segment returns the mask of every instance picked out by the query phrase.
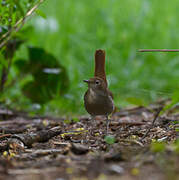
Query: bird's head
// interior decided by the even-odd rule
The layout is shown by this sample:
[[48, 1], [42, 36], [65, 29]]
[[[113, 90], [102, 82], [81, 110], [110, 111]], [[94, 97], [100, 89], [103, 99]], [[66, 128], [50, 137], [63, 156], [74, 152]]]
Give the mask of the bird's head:
[[102, 78], [96, 77], [92, 78], [88, 79], [90, 80], [84, 80], [84, 83], [85, 81], [88, 85], [88, 87], [94, 91], [105, 91], [107, 87], [107, 86], [105, 82]]

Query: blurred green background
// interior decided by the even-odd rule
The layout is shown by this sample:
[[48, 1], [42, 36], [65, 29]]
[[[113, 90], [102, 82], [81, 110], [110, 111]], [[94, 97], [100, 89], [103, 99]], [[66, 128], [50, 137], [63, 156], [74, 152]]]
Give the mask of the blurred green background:
[[[40, 106], [34, 106], [31, 100], [22, 94], [22, 87], [25, 82], [32, 78], [32, 76], [24, 76], [24, 78], [19, 78], [20, 70], [16, 70], [15, 65], [11, 69], [9, 81], [16, 77], [20, 79], [12, 87], [7, 89], [4, 95], [6, 103], [19, 109], [29, 110], [49, 114], [76, 114], [80, 113], [85, 114], [83, 103], [83, 95], [87, 88], [82, 79], [87, 79], [93, 76], [94, 70], [94, 53], [96, 49], [104, 49], [106, 52], [106, 72], [110, 90], [114, 93], [115, 103], [119, 108], [127, 106], [131, 104], [145, 105], [159, 99], [171, 97], [178, 92], [179, 86], [179, 53], [140, 53], [136, 50], [143, 48], [179, 48], [179, 39], [178, 35], [179, 25], [179, 12], [178, 14], [179, 5], [178, 0], [174, 0], [170, 1], [166, 0], [100, 0], [93, 1], [89, 0], [47, 0], [40, 6], [40, 10], [45, 14], [45, 18], [38, 15], [33, 16], [25, 25], [22, 30], [25, 40], [16, 53], [13, 61], [14, 65], [19, 59], [28, 59], [28, 51], [27, 47], [37, 47], [42, 48], [56, 58], [58, 62], [65, 70], [68, 77], [61, 78], [59, 82], [65, 81], [67, 85], [65, 92], [61, 94], [57, 92], [53, 98], [48, 100], [46, 103]], [[33, 64], [28, 65], [33, 67]]]

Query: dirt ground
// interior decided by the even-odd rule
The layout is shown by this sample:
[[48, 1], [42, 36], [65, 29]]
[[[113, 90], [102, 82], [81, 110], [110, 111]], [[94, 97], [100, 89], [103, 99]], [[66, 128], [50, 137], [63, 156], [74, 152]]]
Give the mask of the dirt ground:
[[[175, 150], [173, 143], [179, 136], [179, 119], [178, 106], [163, 113], [159, 112], [163, 104], [158, 103], [147, 107], [135, 107], [127, 109], [123, 109], [116, 113], [112, 116], [108, 135], [106, 137], [106, 125], [104, 117], [96, 117], [95, 120], [90, 120], [88, 116], [72, 117], [61, 117], [57, 118], [51, 117], [29, 117], [23, 113], [16, 112], [2, 108], [0, 108], [0, 179], [15, 180], [38, 180], [42, 179], [47, 180], [83, 180], [92, 179], [101, 180], [114, 179], [129, 180], [133, 179], [150, 180], [179, 179], [179, 154]], [[152, 127], [153, 120], [156, 121]]]

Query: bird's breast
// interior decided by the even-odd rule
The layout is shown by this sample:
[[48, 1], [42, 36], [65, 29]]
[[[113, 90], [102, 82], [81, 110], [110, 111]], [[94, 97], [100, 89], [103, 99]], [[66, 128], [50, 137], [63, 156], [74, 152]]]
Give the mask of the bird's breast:
[[112, 113], [113, 109], [114, 109], [114, 105], [112, 97], [110, 95], [106, 95], [102, 93], [97, 93], [95, 92], [91, 89], [89, 89], [86, 93], [84, 98], [85, 102], [85, 107], [89, 114], [90, 113], [92, 115], [104, 115]]
[[98, 97], [96, 93], [91, 89], [90, 88], [87, 94], [87, 100], [89, 104], [94, 104], [97, 100], [98, 102]]

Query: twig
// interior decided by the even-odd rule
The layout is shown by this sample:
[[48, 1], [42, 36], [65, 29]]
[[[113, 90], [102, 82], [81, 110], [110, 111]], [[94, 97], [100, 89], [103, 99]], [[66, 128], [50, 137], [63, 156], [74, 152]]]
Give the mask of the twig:
[[16, 23], [11, 29], [4, 34], [2, 36], [0, 39], [0, 41], [2, 41], [0, 45], [0, 49], [1, 48], [7, 43], [8, 40], [9, 42], [10, 36], [8, 38], [8, 34], [9, 36], [13, 30], [17, 32], [22, 26], [18, 27], [21, 23], [23, 25], [28, 17], [38, 8], [40, 4], [44, 2], [44, 0], [39, 0], [39, 2], [27, 12], [25, 16], [18, 21]]
[[139, 49], [138, 52], [179, 52], [179, 49]]
[[13, 134], [2, 134], [4, 135], [0, 135], [0, 139], [3, 139], [7, 137], [9, 137]]
[[137, 122], [129, 121], [123, 122], [125, 121], [121, 122], [119, 121], [117, 122], [111, 122], [110, 126], [114, 126], [123, 125], [136, 126], [141, 126], [146, 124], [143, 122]]
[[52, 138], [52, 137], [62, 134], [62, 132], [61, 127], [56, 127], [52, 128], [48, 130], [42, 130], [35, 133], [33, 133], [27, 134], [28, 133], [20, 134], [16, 134], [12, 135], [11, 139], [9, 141], [9, 145], [10, 143], [13, 139], [17, 139], [21, 141], [25, 145], [28, 147], [31, 147], [32, 144], [36, 142], [45, 142]]
[[17, 129], [18, 128], [12, 128], [14, 129], [7, 127], [0, 127], [0, 133], [12, 134], [16, 134], [25, 132], [27, 129], [26, 127], [21, 127]]
[[153, 120], [151, 125], [147, 131], [146, 132], [141, 139], [142, 140], [147, 136], [152, 128], [153, 128], [154, 124], [158, 117], [163, 108], [163, 106], [159, 108], [156, 113]]
[[120, 139], [120, 142], [125, 142], [123, 143], [127, 142], [125, 143], [131, 143], [136, 144], [142, 147], [144, 147], [144, 144], [143, 146], [142, 142], [139, 141], [134, 139]]
[[35, 168], [37, 169], [33, 168], [23, 169], [8, 169], [8, 174], [13, 175], [32, 175], [30, 176], [38, 174], [36, 175], [38, 175], [42, 173], [44, 173], [44, 170], [46, 173], [55, 172], [58, 170], [57, 167], [52, 167], [50, 168], [46, 168], [45, 167], [45, 171], [44, 168], [42, 169], [38, 168], [40, 169]]
[[40, 149], [36, 150], [28, 151], [30, 150], [24, 150], [25, 152], [25, 154], [16, 155], [16, 157], [15, 155], [16, 159], [21, 160], [28, 160], [33, 158], [33, 159], [49, 155], [55, 155], [61, 153], [63, 153], [63, 150], [61, 149]]

